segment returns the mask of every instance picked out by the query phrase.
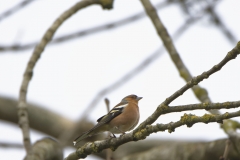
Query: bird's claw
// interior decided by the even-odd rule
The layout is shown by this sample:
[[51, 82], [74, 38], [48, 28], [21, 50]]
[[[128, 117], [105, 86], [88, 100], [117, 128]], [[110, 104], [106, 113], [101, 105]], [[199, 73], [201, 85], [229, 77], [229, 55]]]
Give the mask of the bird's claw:
[[127, 133], [123, 132], [120, 136], [121, 137]]

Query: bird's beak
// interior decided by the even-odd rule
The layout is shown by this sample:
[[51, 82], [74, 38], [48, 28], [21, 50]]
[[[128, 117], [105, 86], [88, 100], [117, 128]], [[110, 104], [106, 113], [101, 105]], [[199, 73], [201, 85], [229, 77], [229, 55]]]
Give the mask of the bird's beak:
[[137, 97], [136, 100], [138, 101], [142, 99], [144, 97]]

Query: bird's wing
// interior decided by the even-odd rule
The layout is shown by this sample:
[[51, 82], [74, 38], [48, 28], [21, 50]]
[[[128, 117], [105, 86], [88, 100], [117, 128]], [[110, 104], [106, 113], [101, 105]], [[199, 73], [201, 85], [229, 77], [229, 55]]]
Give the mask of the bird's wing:
[[122, 103], [120, 103], [114, 107], [110, 112], [109, 110], [109, 113], [99, 118], [97, 121], [97, 122], [101, 123], [99, 122], [107, 123], [111, 121], [111, 120], [121, 114], [126, 106], [129, 104], [127, 103], [122, 104], [124, 103]]
[[95, 135], [92, 132], [101, 126], [109, 122], [114, 118], [121, 114], [126, 106], [129, 104], [127, 103], [120, 103], [114, 107], [110, 112], [109, 110], [109, 113], [101, 117], [97, 120], [98, 124], [97, 124], [91, 129], [86, 132], [83, 133], [74, 140], [74, 145], [79, 142], [83, 139], [84, 139], [92, 135]]
[[97, 120], [98, 124], [97, 124], [91, 129], [90, 129], [88, 133], [89, 133], [96, 129], [104, 124], [108, 123], [109, 122], [116, 117], [122, 113], [124, 109], [128, 104], [128, 103], [120, 103], [114, 107], [110, 112], [109, 110], [109, 113], [101, 117]]

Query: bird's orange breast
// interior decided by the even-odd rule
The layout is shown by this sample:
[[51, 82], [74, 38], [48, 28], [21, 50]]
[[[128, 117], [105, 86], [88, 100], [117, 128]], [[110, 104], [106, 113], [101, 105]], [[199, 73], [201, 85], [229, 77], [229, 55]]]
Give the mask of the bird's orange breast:
[[[131, 107], [126, 107], [122, 113], [109, 122], [109, 124], [110, 132], [118, 134], [119, 133], [125, 132], [131, 130], [138, 124], [139, 118], [139, 109], [137, 105], [138, 104], [133, 103], [132, 102]], [[118, 129], [115, 128], [117, 127]]]

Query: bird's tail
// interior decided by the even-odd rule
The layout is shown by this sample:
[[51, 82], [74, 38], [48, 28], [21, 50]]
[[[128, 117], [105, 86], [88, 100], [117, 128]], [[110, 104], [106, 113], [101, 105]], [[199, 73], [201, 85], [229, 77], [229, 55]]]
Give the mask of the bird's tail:
[[78, 136], [73, 142], [74, 146], [81, 141], [86, 138], [90, 136], [89, 133], [89, 131], [85, 132]]
[[82, 140], [86, 138], [90, 137], [99, 133], [104, 132], [101, 130], [101, 126], [105, 123], [99, 123], [96, 125], [91, 129], [83, 133], [79, 136], [73, 141], [74, 145], [74, 146]]

